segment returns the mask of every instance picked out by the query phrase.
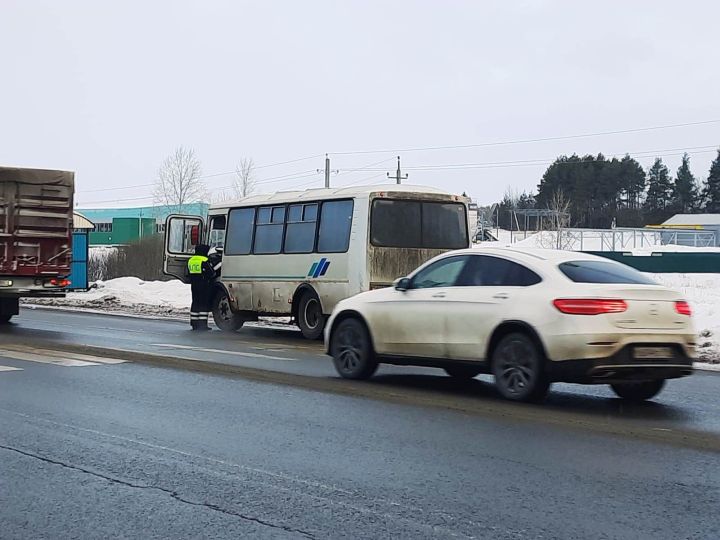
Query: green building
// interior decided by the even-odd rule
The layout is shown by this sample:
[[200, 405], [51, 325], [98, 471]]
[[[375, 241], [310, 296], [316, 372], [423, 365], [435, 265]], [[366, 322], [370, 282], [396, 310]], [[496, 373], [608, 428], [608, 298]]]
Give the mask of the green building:
[[205, 203], [184, 204], [182, 208], [161, 206], [128, 208], [82, 209], [77, 210], [95, 224], [94, 230], [90, 231], [88, 237], [90, 246], [117, 246], [126, 245], [139, 240], [142, 238], [163, 232], [165, 221], [168, 215], [178, 213], [206, 217], [209, 205]]

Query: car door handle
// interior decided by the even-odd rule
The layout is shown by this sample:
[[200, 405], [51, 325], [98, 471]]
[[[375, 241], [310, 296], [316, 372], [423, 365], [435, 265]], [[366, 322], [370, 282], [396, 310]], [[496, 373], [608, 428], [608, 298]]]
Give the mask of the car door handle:
[[492, 297], [495, 299], [508, 299], [509, 297], [510, 296], [506, 293], [499, 293], [495, 295]]
[[432, 298], [444, 298], [446, 297], [446, 293], [437, 293], [432, 295]]

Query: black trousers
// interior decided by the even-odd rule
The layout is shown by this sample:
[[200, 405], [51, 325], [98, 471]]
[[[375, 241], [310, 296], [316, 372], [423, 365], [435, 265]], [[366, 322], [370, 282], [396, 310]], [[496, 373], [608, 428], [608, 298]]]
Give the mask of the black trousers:
[[191, 324], [192, 328], [203, 328], [207, 327], [208, 319], [211, 306], [212, 283], [201, 277], [191, 277], [191, 291], [192, 295], [191, 314]]

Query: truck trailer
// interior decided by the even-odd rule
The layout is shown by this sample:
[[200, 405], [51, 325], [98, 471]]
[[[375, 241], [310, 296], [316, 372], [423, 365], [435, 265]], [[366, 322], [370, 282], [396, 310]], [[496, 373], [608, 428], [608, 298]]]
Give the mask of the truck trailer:
[[62, 297], [70, 283], [67, 279], [71, 272], [73, 217], [74, 173], [66, 171], [0, 167], [0, 324], [7, 324], [19, 311], [20, 299], [26, 297]]

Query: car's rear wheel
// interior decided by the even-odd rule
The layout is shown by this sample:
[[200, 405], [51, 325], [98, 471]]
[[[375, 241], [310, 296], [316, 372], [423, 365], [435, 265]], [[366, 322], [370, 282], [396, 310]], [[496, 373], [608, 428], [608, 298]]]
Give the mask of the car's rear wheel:
[[502, 338], [492, 352], [492, 368], [497, 389], [503, 397], [516, 401], [540, 401], [547, 395], [550, 385], [543, 369], [543, 356], [539, 348], [529, 336], [523, 333], [515, 332], [507, 335]]
[[316, 340], [322, 337], [326, 321], [319, 298], [314, 292], [307, 291], [302, 294], [298, 304], [298, 310], [297, 323], [304, 337], [311, 340]]
[[337, 328], [333, 330], [330, 346], [330, 353], [333, 358], [335, 369], [343, 378], [354, 379], [366, 379], [372, 376], [378, 368], [378, 364], [375, 358], [368, 332], [364, 324], [359, 319], [349, 318], [339, 322]]
[[455, 365], [457, 366], [448, 366], [442, 369], [450, 376], [454, 378], [461, 379], [471, 379], [475, 377], [481, 373], [481, 370], [473, 366]]
[[610, 385], [616, 395], [626, 400], [638, 402], [648, 400], [654, 397], [661, 391], [665, 384], [665, 380], [659, 380], [639, 382], [618, 383]]
[[212, 310], [213, 319], [217, 327], [222, 331], [233, 332], [241, 328], [244, 323], [244, 318], [238, 313], [233, 311], [227, 294], [223, 291], [218, 291], [213, 299]]

